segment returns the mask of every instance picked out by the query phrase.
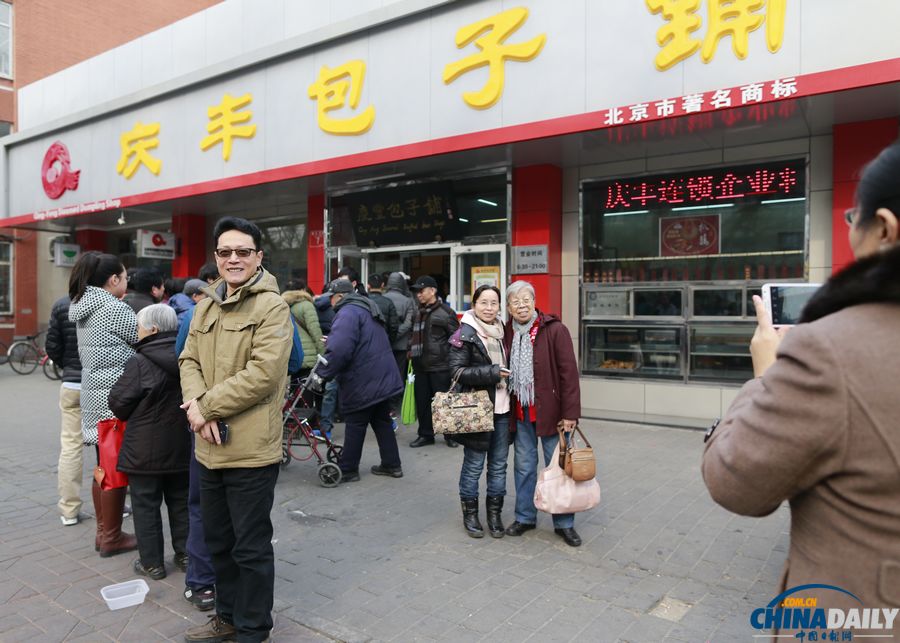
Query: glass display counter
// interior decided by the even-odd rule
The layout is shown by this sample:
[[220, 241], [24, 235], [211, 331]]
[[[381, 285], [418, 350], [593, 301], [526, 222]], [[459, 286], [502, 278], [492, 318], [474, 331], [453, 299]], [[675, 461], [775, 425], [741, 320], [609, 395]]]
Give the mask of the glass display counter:
[[631, 377], [648, 377], [668, 379], [683, 379], [682, 327], [656, 326], [649, 327], [609, 325], [590, 323], [584, 325], [585, 358], [582, 365], [584, 373]]

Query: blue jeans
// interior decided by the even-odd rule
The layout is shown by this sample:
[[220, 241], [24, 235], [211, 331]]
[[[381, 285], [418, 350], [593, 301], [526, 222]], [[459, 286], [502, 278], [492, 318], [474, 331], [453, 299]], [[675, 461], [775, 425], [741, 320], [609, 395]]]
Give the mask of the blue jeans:
[[193, 590], [198, 590], [214, 586], [216, 582], [215, 572], [210, 554], [206, 544], [203, 526], [200, 502], [200, 466], [195, 459], [193, 442], [197, 439], [196, 434], [192, 434], [192, 447], [190, 453], [189, 486], [188, 501], [189, 528], [186, 549], [188, 556], [188, 564], [185, 584]]
[[322, 432], [330, 432], [333, 427], [333, 421], [336, 409], [338, 393], [338, 383], [336, 379], [332, 379], [326, 383], [322, 402], [319, 425]]
[[459, 482], [459, 492], [461, 498], [477, 498], [479, 494], [479, 481], [487, 459], [486, 496], [506, 496], [506, 486], [507, 459], [509, 450], [508, 435], [509, 414], [494, 415], [494, 430], [491, 435], [489, 450], [485, 452], [478, 451], [464, 446], [464, 455]]
[[[515, 453], [514, 472], [516, 494], [515, 521], [525, 524], [536, 524], [537, 510], [534, 505], [534, 493], [537, 480], [538, 457], [536, 427], [532, 422], [526, 419], [517, 421], [517, 431], [514, 444]], [[544, 456], [544, 467], [548, 466], [559, 439], [558, 434], [540, 437]], [[574, 514], [553, 514], [553, 528], [570, 528], [574, 526]], [[526, 408], [524, 415], [528, 417], [529, 412]]]

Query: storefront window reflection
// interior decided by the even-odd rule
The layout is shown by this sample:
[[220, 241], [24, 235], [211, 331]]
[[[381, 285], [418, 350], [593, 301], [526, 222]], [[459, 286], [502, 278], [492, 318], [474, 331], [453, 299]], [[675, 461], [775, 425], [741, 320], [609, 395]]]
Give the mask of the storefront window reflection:
[[12, 314], [12, 244], [8, 242], [0, 242], [0, 314]]
[[261, 225], [262, 239], [262, 247], [264, 251], [264, 266], [277, 278], [279, 285], [283, 287], [288, 280], [294, 278], [307, 278], [306, 250], [306, 223], [295, 224]]

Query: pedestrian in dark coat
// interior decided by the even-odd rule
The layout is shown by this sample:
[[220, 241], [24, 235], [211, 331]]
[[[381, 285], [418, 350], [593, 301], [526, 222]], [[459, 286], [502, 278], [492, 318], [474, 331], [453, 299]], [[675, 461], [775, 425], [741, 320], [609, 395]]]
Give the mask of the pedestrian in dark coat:
[[[508, 352], [510, 373], [509, 384], [513, 402], [513, 417], [511, 423], [515, 422], [515, 457], [514, 466], [516, 493], [515, 521], [506, 529], [506, 535], [519, 536], [536, 526], [537, 511], [533, 500], [537, 477], [539, 439], [542, 446], [545, 467], [549, 465], [559, 440], [558, 426], [567, 432], [573, 430], [581, 413], [579, 372], [570, 333], [557, 317], [537, 311], [534, 289], [527, 281], [516, 281], [507, 288], [506, 297], [511, 319], [505, 330], [504, 342]], [[574, 528], [574, 514], [553, 514], [554, 531], [571, 547], [581, 546], [581, 540]]]
[[[436, 280], [429, 276], [421, 276], [410, 288], [415, 293], [419, 305], [414, 320], [410, 343], [410, 354], [415, 375], [415, 398], [418, 421], [418, 437], [410, 443], [410, 447], [417, 448], [435, 443], [431, 411], [431, 403], [435, 393], [448, 391], [450, 384], [450, 373], [448, 361], [449, 339], [459, 326], [455, 311], [439, 297]], [[459, 446], [445, 436], [445, 445], [452, 447]]]
[[368, 280], [368, 294], [369, 298], [375, 301], [382, 313], [385, 322], [385, 326], [391, 345], [396, 340], [400, 324], [398, 312], [392, 300], [382, 294], [382, 290], [384, 283], [380, 274], [371, 274]]
[[352, 284], [347, 279], [338, 279], [331, 283], [328, 293], [336, 314], [326, 346], [325, 358], [328, 363], [317, 373], [325, 380], [338, 379], [340, 393], [340, 407], [345, 423], [345, 439], [339, 461], [344, 483], [359, 480], [358, 469], [367, 428], [371, 424], [378, 443], [382, 463], [371, 468], [373, 474], [402, 478], [400, 457], [390, 418], [390, 398], [403, 389], [403, 383], [397, 371], [380, 310], [374, 302], [353, 292]]
[[134, 572], [159, 580], [166, 576], [163, 554], [163, 536], [160, 506], [164, 497], [167, 506], [176, 566], [185, 569], [187, 564], [186, 543], [188, 532], [188, 477], [191, 442], [188, 422], [184, 411], [180, 408], [181, 390], [178, 363], [174, 348], [177, 331], [177, 317], [174, 309], [165, 304], [155, 304], [142, 309], [138, 314], [139, 343], [135, 346], [136, 354], [126, 364], [123, 373], [109, 394], [110, 409], [127, 425], [118, 461], [118, 470], [129, 474], [135, 531], [140, 557], [134, 561]]

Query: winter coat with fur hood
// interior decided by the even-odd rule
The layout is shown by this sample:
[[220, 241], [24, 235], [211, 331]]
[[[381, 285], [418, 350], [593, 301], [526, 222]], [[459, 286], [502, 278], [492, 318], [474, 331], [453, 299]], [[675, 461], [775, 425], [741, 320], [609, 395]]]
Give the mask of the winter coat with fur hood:
[[[706, 445], [701, 471], [712, 497], [725, 508], [743, 515], [763, 516], [773, 512], [787, 500], [791, 509], [790, 549], [780, 587], [772, 590], [774, 595], [787, 588], [810, 583], [835, 585], [858, 597], [862, 604], [845, 594], [822, 588], [805, 589], [802, 596], [817, 599], [820, 608], [900, 608], [900, 397], [896, 391], [900, 380], [900, 247], [857, 262], [827, 281], [802, 312], [801, 324], [791, 329], [779, 345], [776, 362], [762, 376], [746, 383]], [[900, 636], [900, 616], [893, 623], [893, 635]]]

